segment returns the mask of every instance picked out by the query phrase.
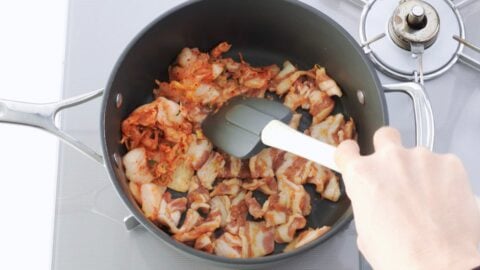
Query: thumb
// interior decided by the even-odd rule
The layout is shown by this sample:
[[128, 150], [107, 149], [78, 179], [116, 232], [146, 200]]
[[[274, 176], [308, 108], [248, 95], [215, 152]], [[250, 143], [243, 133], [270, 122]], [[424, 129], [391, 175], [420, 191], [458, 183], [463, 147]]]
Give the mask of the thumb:
[[335, 153], [335, 160], [337, 165], [340, 170], [341, 174], [343, 172], [347, 165], [347, 164], [356, 159], [360, 156], [358, 143], [352, 140], [346, 140], [341, 143], [337, 148], [337, 149]]

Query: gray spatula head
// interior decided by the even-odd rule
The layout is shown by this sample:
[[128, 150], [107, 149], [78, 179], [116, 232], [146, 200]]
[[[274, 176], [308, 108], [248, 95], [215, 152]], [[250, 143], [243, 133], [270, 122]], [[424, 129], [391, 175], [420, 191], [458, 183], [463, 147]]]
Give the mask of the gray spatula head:
[[277, 101], [274, 101], [262, 98], [255, 98], [237, 97], [232, 99], [215, 113], [208, 116], [202, 123], [202, 129], [207, 138], [217, 147], [229, 154], [235, 157], [242, 159], [248, 158], [256, 154], [266, 147], [261, 141], [261, 133], [264, 127], [272, 120], [279, 120], [285, 123], [289, 122], [292, 116], [292, 111], [281, 103]]

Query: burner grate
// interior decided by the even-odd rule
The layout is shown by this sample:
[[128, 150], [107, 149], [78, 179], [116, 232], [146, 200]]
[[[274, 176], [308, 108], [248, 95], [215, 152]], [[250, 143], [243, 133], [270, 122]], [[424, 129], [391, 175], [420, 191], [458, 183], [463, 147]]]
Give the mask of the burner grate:
[[[459, 61], [480, 71], [480, 62], [465, 53], [463, 47], [468, 47], [479, 53], [480, 48], [466, 40], [464, 22], [459, 10], [478, 0], [466, 0], [456, 3], [450, 0], [431, 0], [427, 2], [419, 0], [402, 0], [398, 2], [379, 0], [350, 0], [363, 9], [361, 16], [359, 30], [361, 44], [365, 52], [380, 71], [393, 78], [404, 80], [411, 80], [423, 84], [425, 80], [433, 79], [443, 74]], [[377, 24], [382, 20], [384, 24]]]

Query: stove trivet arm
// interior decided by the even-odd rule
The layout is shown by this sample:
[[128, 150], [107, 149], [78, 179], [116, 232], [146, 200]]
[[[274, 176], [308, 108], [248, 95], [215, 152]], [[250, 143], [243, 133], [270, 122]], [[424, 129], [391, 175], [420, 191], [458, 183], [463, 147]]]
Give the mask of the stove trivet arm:
[[391, 84], [383, 85], [385, 92], [401, 92], [406, 94], [411, 97], [413, 102], [415, 119], [416, 135], [416, 145], [425, 147], [429, 149], [429, 150], [433, 150], [434, 140], [434, 119], [431, 104], [423, 86], [417, 83], [410, 82], [406, 83]]
[[414, 78], [416, 83], [421, 83], [419, 84], [424, 85], [424, 81], [423, 60], [423, 55], [425, 48], [426, 47], [422, 44], [412, 43], [410, 45], [411, 51], [413, 56], [417, 58], [417, 69], [414, 74]]
[[352, 2], [357, 5], [357, 6], [362, 7], [368, 4], [369, 0], [350, 0], [350, 2]]
[[460, 2], [455, 4], [455, 7], [459, 9], [468, 5], [478, 0], [462, 0], [464, 1], [460, 1]]
[[63, 109], [75, 106], [86, 102], [102, 95], [104, 91], [102, 88], [88, 93], [67, 99], [58, 102], [38, 104], [6, 100], [0, 100], [0, 122], [24, 125], [38, 128], [46, 131], [56, 136], [74, 148], [99, 163], [103, 165], [104, 163], [103, 157], [95, 151], [72, 136], [66, 133], [56, 126], [55, 121], [57, 113]]
[[480, 47], [477, 46], [463, 38], [460, 37], [456, 35], [454, 35], [453, 38], [454, 39], [460, 43], [461, 43], [473, 50], [479, 53], [480, 53]]
[[382, 39], [385, 37], [386, 37], [386, 33], [380, 33], [372, 38], [361, 43], [362, 48], [364, 48], [365, 53], [368, 53], [370, 51], [369, 46], [373, 43]]
[[[471, 57], [467, 55], [462, 51], [461, 51], [457, 53], [458, 56], [460, 61], [474, 68], [479, 71], [480, 71], [480, 62]], [[480, 47], [459, 36], [455, 35], [452, 37], [461, 44], [462, 44], [469, 48], [478, 53], [480, 53]]]
[[480, 71], [480, 62], [467, 55], [463, 53], [459, 53], [458, 56], [459, 56], [459, 60], [465, 64], [471, 67], [472, 67], [478, 71]]

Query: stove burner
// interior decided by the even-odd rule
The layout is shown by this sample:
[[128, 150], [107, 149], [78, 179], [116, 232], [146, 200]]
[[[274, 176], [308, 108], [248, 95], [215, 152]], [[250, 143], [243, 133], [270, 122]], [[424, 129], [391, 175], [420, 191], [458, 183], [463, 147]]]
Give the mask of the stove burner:
[[431, 0], [427, 2], [420, 0], [403, 0], [399, 1], [385, 0], [371, 0], [365, 2], [361, 18], [360, 31], [360, 37], [365, 53], [369, 55], [374, 64], [384, 73], [395, 78], [405, 80], [414, 80], [420, 82], [437, 77], [445, 72], [456, 63], [465, 45], [455, 40], [454, 35], [465, 40], [465, 32], [463, 22], [458, 9], [451, 0]]
[[440, 21], [437, 13], [433, 6], [423, 1], [413, 0], [409, 0], [402, 3], [396, 8], [390, 20], [388, 30], [390, 36], [395, 43], [402, 48], [407, 50], [411, 50], [411, 43], [423, 44], [425, 48], [430, 47], [435, 41], [438, 35], [440, 27]]

